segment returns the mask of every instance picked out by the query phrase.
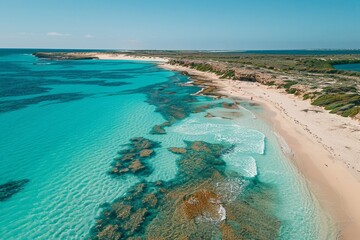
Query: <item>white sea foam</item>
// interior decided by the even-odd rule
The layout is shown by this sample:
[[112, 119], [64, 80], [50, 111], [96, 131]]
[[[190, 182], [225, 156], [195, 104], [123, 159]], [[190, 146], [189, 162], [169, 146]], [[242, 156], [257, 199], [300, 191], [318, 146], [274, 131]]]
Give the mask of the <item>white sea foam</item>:
[[224, 181], [215, 183], [215, 187], [216, 193], [222, 197], [221, 201], [226, 202], [231, 202], [235, 200], [242, 192], [245, 186], [246, 186], [245, 181], [239, 178], [231, 178], [233, 179], [228, 179]]
[[265, 135], [257, 130], [245, 128], [239, 125], [235, 124], [227, 124], [203, 123], [196, 119], [192, 118], [184, 121], [180, 124], [173, 127], [172, 131], [177, 133], [195, 136], [201, 136], [206, 135], [213, 139], [217, 142], [225, 142], [236, 145], [238, 152], [264, 154], [265, 146]]
[[249, 113], [253, 119], [257, 119], [256, 118], [255, 114], [251, 111], [240, 105], [238, 105], [241, 109]]
[[218, 215], [216, 216], [214, 216], [214, 214], [207, 212], [201, 213], [203, 214], [197, 217], [196, 217], [195, 221], [198, 222], [209, 222], [214, 224], [218, 224], [222, 221], [226, 219], [226, 210], [220, 203], [216, 203], [218, 207]]
[[51, 63], [49, 62], [37, 62], [39, 63], [34, 63], [34, 65], [51, 65]]
[[226, 209], [221, 205], [220, 204], [218, 212], [220, 217], [220, 221], [222, 221], [226, 219]]
[[256, 161], [253, 157], [249, 156], [240, 156], [235, 153], [237, 152], [229, 154], [228, 154], [223, 157], [226, 162], [229, 169], [237, 172], [243, 176], [248, 178], [252, 178], [256, 177], [258, 173], [257, 170], [257, 166]]
[[285, 140], [282, 136], [275, 132], [273, 132], [276, 137], [282, 151], [285, 155], [289, 156], [293, 156], [293, 154], [294, 154], [292, 150]]

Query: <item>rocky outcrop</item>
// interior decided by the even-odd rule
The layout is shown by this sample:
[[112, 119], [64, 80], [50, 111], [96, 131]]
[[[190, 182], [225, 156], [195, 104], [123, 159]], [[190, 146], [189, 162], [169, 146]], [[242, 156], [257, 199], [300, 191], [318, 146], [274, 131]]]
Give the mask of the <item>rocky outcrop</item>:
[[150, 149], [145, 149], [141, 151], [140, 152], [140, 157], [144, 158], [145, 157], [150, 157], [154, 152], [154, 150]]
[[211, 118], [215, 117], [213, 114], [209, 113], [208, 112], [205, 116], [205, 118]]
[[99, 240], [120, 240], [122, 236], [121, 231], [119, 231], [119, 226], [117, 225], [108, 225], [100, 232], [99, 232], [97, 236]]
[[239, 109], [239, 106], [235, 103], [231, 103], [223, 102], [222, 105], [223, 108], [230, 109]]
[[159, 147], [159, 143], [143, 138], [132, 138], [128, 148], [119, 152], [120, 155], [117, 159], [116, 157], [112, 170], [109, 172], [114, 175], [122, 175], [131, 173], [136, 174], [140, 173], [144, 175], [148, 175], [151, 173], [151, 169], [147, 163], [148, 159], [152, 157], [155, 153], [154, 149]]
[[164, 128], [172, 125], [171, 124], [170, 122], [164, 122], [164, 123], [157, 125], [154, 126], [150, 132], [150, 134], [159, 135], [166, 134], [166, 132]]
[[219, 196], [213, 192], [206, 189], [202, 189], [195, 192], [185, 196], [183, 200], [183, 207], [185, 216], [189, 219], [196, 219], [199, 221], [203, 221], [220, 222], [226, 218], [226, 212], [222, 205], [221, 206], [221, 201]]
[[170, 147], [172, 148], [169, 148], [170, 151], [177, 154], [185, 154], [186, 152], [186, 148]]

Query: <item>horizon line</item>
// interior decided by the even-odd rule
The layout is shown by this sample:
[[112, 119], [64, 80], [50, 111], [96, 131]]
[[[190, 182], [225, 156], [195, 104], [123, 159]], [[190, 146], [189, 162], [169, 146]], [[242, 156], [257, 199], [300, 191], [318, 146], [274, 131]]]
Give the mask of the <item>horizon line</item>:
[[230, 50], [216, 49], [165, 49], [132, 49], [110, 48], [51, 48], [21, 47], [0, 47], [1, 51], [3, 49], [26, 49], [30, 50], [33, 49], [56, 50], [90, 50], [123, 51], [187, 51], [210, 52], [236, 52], [259, 51], [336, 51], [334, 50], [343, 51], [360, 51], [360, 48], [300, 48], [278, 49], [234, 49]]

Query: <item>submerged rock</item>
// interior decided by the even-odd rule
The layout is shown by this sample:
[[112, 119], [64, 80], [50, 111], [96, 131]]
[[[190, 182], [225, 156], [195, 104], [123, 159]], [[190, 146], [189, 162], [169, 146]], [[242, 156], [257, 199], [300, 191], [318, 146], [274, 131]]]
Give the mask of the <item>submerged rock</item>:
[[236, 111], [218, 111], [217, 114], [217, 116], [222, 118], [225, 119], [235, 119], [241, 117], [241, 113]]
[[[93, 229], [92, 239], [100, 239], [98, 234], [102, 233], [103, 237], [106, 233], [109, 235], [114, 233], [111, 230], [121, 233], [121, 239], [127, 239], [141, 237], [148, 222], [152, 220], [156, 215], [155, 207], [157, 206], [161, 194], [155, 190], [155, 184], [151, 183], [139, 183], [133, 187], [128, 191], [127, 195], [115, 201], [110, 208], [106, 208], [103, 212], [101, 218], [96, 222], [96, 226]], [[110, 240], [115, 238], [106, 238]]]
[[183, 206], [186, 217], [190, 219], [196, 219], [199, 221], [208, 221], [217, 223], [225, 220], [226, 216], [226, 212], [225, 208], [221, 204], [220, 197], [213, 192], [206, 189], [202, 189], [190, 194], [185, 196], [183, 200]]
[[146, 167], [140, 162], [141, 161], [137, 159], [133, 161], [132, 161], [129, 167], [133, 173], [136, 173], [144, 169]]
[[158, 199], [157, 199], [155, 194], [151, 193], [152, 194], [145, 195], [143, 201], [144, 204], [148, 204], [152, 207], [155, 207], [157, 205], [158, 201]]
[[121, 160], [123, 161], [127, 161], [132, 160], [135, 156], [136, 158], [136, 153], [126, 153], [122, 155]]
[[151, 149], [155, 147], [156, 147], [157, 143], [152, 141], [151, 140], [140, 137], [136, 137], [138, 138], [132, 138], [131, 140], [134, 147], [134, 151], [140, 151], [144, 149]]
[[159, 147], [159, 143], [152, 141], [148, 139], [142, 138], [138, 138], [132, 138], [128, 148], [119, 152], [120, 156], [114, 160], [113, 168], [111, 169], [110, 173], [116, 175], [122, 175], [131, 173], [136, 174], [140, 172], [148, 176], [151, 172], [151, 170], [146, 161], [154, 155], [155, 153], [154, 149]]
[[21, 179], [23, 180], [10, 181], [4, 184], [0, 185], [0, 201], [4, 201], [8, 199], [15, 194], [22, 190], [24, 187], [29, 181], [28, 179]]
[[203, 105], [195, 106], [194, 107], [192, 111], [194, 113], [198, 113], [203, 112], [209, 109], [216, 107], [219, 104], [207, 104]]
[[[115, 238], [121, 236], [122, 239], [210, 239], [214, 238], [225, 239], [276, 239], [279, 233], [280, 223], [275, 217], [270, 214], [273, 210], [272, 204], [274, 197], [271, 188], [255, 180], [245, 185], [240, 176], [231, 175], [231, 181], [225, 170], [225, 163], [220, 156], [233, 147], [216, 144], [212, 144], [200, 141], [193, 142], [186, 142], [186, 148], [168, 148], [174, 153], [179, 154], [180, 158], [177, 160], [178, 172], [175, 178], [166, 182], [159, 181], [155, 182], [141, 182], [130, 189], [125, 196], [118, 199], [109, 207], [105, 209], [92, 231], [92, 239], [102, 239], [98, 236], [110, 236]], [[116, 231], [120, 235], [115, 235]]]
[[123, 204], [122, 202], [119, 202], [115, 203], [111, 206], [112, 208], [115, 212], [118, 219], [125, 219], [129, 217], [131, 212], [132, 206]]
[[[220, 103], [209, 103], [205, 104], [199, 103], [198, 97], [195, 95], [201, 88], [188, 83], [189, 79], [177, 74], [176, 76], [170, 78], [170, 80], [164, 83], [161, 83], [148, 86], [131, 91], [127, 91], [126, 93], [142, 93], [147, 95], [147, 102], [156, 107], [156, 112], [160, 113], [166, 121], [162, 124], [157, 124], [151, 129], [150, 134], [166, 134], [165, 128], [179, 121], [184, 119], [193, 113], [199, 113], [211, 108], [218, 107]], [[209, 89], [202, 91], [206, 93]], [[178, 88], [181, 84], [182, 88]]]
[[147, 209], [143, 208], [140, 208], [130, 216], [129, 220], [125, 222], [123, 226], [124, 230], [129, 232], [129, 234], [134, 234], [141, 226], [141, 225], [145, 220], [145, 214], [147, 213]]
[[223, 102], [222, 105], [223, 108], [230, 109], [239, 109], [238, 105], [235, 103], [231, 103]]
[[185, 154], [186, 152], [186, 148], [182, 148], [173, 147], [169, 148], [170, 151], [176, 154]]
[[159, 125], [155, 125], [150, 132], [150, 134], [158, 135], [165, 134], [166, 134], [166, 132], [164, 128], [169, 126], [172, 124], [169, 122], [165, 122]]
[[145, 149], [140, 152], [140, 157], [147, 157], [151, 156], [154, 152], [154, 150], [150, 149]]
[[213, 114], [209, 113], [208, 113], [204, 116], [207, 118], [211, 118], [215, 117]]
[[100, 232], [99, 232], [97, 236], [99, 240], [108, 240], [110, 239], [117, 240], [121, 239], [122, 235], [120, 231], [117, 230], [119, 230], [119, 226], [117, 225], [108, 225]]

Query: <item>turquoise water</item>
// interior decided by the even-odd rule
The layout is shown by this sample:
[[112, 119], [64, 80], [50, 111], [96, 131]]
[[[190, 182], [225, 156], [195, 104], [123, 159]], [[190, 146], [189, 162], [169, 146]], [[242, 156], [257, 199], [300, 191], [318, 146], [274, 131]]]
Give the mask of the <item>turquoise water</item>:
[[[272, 187], [276, 193], [272, 214], [282, 223], [279, 232], [280, 239], [334, 239], [331, 222], [321, 209], [304, 181], [282, 151], [286, 146], [257, 115], [261, 109], [246, 102], [239, 102], [240, 109], [225, 109], [215, 103], [224, 101], [190, 95], [200, 89], [192, 86], [181, 86], [189, 79], [176, 73], [161, 69], [152, 63], [96, 60], [76, 61], [50, 61], [37, 59], [30, 54], [8, 51], [0, 55], [0, 185], [12, 180], [29, 179], [19, 191], [0, 203], [0, 239], [85, 239], [102, 211], [102, 206], [124, 195], [130, 187], [141, 181], [171, 181], [178, 172], [177, 155], [168, 151], [168, 147], [185, 147], [185, 141], [203, 141], [230, 145], [234, 148], [223, 156], [227, 169], [235, 172], [249, 182], [255, 180]], [[144, 137], [161, 143], [150, 163], [152, 171], [149, 175], [139, 176], [132, 174], [117, 178], [108, 174], [112, 163], [117, 154], [132, 137]], [[188, 100], [188, 105], [215, 104], [213, 108], [197, 113], [186, 110], [185, 116], [175, 120], [167, 127], [165, 136], [149, 134], [153, 126], [169, 120], [169, 100], [179, 105]], [[155, 88], [176, 90], [161, 98], [153, 92]], [[204, 117], [207, 112], [216, 117], [208, 118]], [[243, 190], [239, 189], [236, 196], [241, 196]]]
[[338, 70], [353, 71], [355, 71], [360, 72], [360, 63], [355, 63], [353, 64], [340, 64], [334, 65], [334, 68]]

